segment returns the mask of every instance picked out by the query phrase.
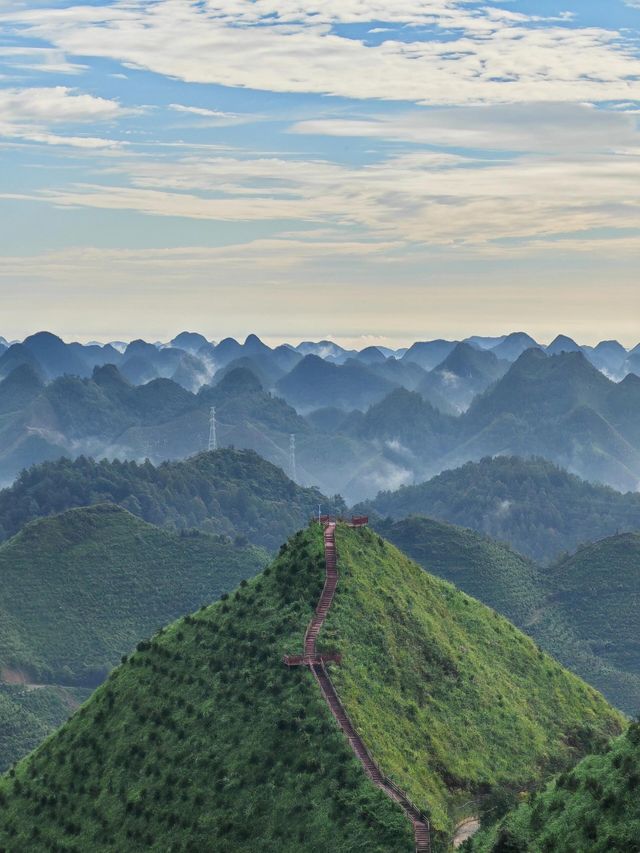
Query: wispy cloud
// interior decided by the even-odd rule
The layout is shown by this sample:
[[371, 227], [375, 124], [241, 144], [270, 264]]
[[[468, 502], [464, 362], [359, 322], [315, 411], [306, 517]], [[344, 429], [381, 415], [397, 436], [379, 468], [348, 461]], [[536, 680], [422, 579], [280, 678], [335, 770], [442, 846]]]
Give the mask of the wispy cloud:
[[[78, 184], [31, 194], [27, 197], [60, 206], [132, 211], [149, 215], [232, 222], [300, 221], [321, 229], [331, 227], [345, 234], [355, 227], [365, 239], [392, 240], [408, 245], [484, 251], [488, 244], [497, 252], [504, 241], [546, 239], [602, 229], [640, 229], [640, 210], [636, 189], [640, 181], [640, 148], [630, 149], [623, 155], [611, 151], [574, 152], [562, 151], [544, 156], [527, 154], [495, 160], [418, 150], [388, 157], [372, 164], [348, 165], [321, 160], [192, 155], [167, 163], [150, 158], [121, 157], [109, 167], [110, 184]], [[623, 123], [620, 140], [627, 140]], [[603, 144], [599, 130], [595, 141]]]
[[199, 107], [172, 103], [173, 104], [169, 104], [169, 109], [178, 112], [191, 114], [202, 117], [209, 118], [237, 118], [235, 114], [222, 111]]

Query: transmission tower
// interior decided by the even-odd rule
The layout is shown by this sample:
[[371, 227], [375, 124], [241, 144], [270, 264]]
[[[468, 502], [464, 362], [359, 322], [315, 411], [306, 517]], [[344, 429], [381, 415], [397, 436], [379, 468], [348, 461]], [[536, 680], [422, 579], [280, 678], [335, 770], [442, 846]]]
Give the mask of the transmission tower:
[[289, 465], [290, 471], [290, 476], [292, 480], [296, 481], [296, 444], [295, 435], [291, 433], [290, 438], [290, 443], [289, 447], [290, 451], [290, 461]]
[[208, 446], [208, 451], [214, 451], [218, 449], [217, 436], [216, 411], [215, 407], [211, 407], [210, 412], [210, 428]]

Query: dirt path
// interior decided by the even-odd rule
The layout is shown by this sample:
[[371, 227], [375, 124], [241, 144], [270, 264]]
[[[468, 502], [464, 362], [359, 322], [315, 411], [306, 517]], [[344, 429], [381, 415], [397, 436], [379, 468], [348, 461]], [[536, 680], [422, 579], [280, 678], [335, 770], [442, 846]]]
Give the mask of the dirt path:
[[480, 820], [476, 817], [469, 817], [459, 823], [456, 829], [452, 843], [453, 847], [457, 850], [467, 840], [477, 833], [480, 828]]

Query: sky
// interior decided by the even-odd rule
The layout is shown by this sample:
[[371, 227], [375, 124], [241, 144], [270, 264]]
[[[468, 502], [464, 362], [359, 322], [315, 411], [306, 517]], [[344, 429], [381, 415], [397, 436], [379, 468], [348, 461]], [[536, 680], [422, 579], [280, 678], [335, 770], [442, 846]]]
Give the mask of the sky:
[[74, 340], [167, 339], [183, 329], [198, 330], [212, 339], [255, 332], [269, 342], [330, 338], [348, 344], [403, 346], [413, 340], [526, 330], [543, 342], [563, 331], [585, 344], [614, 337], [631, 347], [640, 341], [640, 0], [508, 0], [198, 0], [119, 0], [79, 3], [68, 0], [0, 0], [0, 334], [11, 340], [44, 328]]

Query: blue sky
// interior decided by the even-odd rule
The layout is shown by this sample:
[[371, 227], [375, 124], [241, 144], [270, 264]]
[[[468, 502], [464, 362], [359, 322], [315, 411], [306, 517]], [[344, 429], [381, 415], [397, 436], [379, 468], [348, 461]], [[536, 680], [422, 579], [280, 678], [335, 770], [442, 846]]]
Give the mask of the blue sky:
[[213, 338], [256, 331], [270, 341], [330, 336], [345, 342], [402, 344], [417, 338], [501, 332], [524, 327], [543, 340], [562, 330], [587, 343], [614, 336], [632, 345], [639, 341], [640, 291], [637, 281], [640, 240], [640, 3], [537, 0], [474, 3], [463, 0], [202, 0], [117, 0], [95, 3], [0, 1], [0, 293], [3, 297], [3, 335], [14, 338], [45, 327], [72, 338], [166, 338], [182, 328], [198, 329]]

